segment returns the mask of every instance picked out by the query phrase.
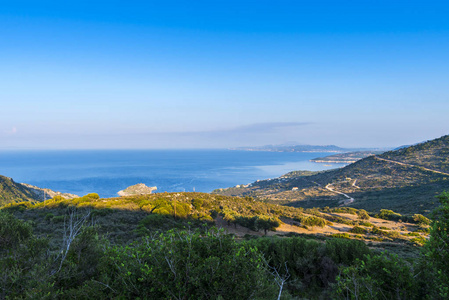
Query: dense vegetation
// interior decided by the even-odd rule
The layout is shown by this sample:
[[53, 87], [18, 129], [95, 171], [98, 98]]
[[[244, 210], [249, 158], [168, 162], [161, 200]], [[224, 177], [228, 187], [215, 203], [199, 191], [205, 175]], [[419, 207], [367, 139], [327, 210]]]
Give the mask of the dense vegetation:
[[[14, 205], [0, 211], [0, 298], [104, 299], [117, 298], [178, 299], [275, 299], [281, 290], [283, 299], [291, 298], [392, 299], [446, 299], [449, 291], [449, 246], [449, 193], [443, 193], [440, 197], [441, 206], [434, 212], [430, 238], [424, 248], [424, 254], [417, 259], [407, 260], [393, 254], [371, 250], [362, 241], [342, 239], [312, 240], [301, 237], [261, 237], [242, 240], [211, 227], [194, 229], [151, 230], [145, 235], [131, 243], [113, 243], [99, 233], [99, 226], [92, 221], [95, 211], [98, 219], [105, 208], [96, 210], [72, 206], [64, 207], [66, 211], [61, 239], [54, 244], [51, 237], [37, 236], [33, 231], [33, 223], [22, 221], [11, 214], [19, 210], [28, 211], [22, 206]], [[101, 200], [92, 194], [79, 201]], [[64, 202], [57, 199], [52, 202], [59, 207]], [[197, 207], [204, 205], [204, 201], [195, 201]], [[394, 214], [387, 211], [383, 215], [390, 217]], [[423, 223], [428, 221], [417, 216]]]

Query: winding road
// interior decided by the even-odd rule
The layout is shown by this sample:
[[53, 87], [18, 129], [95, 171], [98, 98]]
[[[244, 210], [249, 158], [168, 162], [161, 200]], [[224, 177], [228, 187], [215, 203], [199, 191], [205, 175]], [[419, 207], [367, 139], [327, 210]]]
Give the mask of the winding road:
[[411, 167], [419, 168], [427, 171], [444, 175], [449, 176], [449, 173], [447, 173], [435, 170], [420, 166], [411, 164], [404, 163], [387, 159], [376, 156], [374, 156], [374, 158], [379, 160], [384, 161], [401, 165]]
[[346, 205], [354, 202], [355, 200], [355, 199], [344, 193], [336, 191], [329, 186], [333, 185], [331, 184], [330, 183], [325, 186], [326, 189], [334, 193], [342, 195], [348, 199], [343, 201], [343, 202], [340, 206]]

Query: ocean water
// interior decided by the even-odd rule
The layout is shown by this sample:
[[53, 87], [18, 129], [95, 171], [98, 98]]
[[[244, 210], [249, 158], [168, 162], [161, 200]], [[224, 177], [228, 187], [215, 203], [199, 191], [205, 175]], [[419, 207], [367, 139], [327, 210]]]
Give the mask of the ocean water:
[[324, 170], [344, 166], [340, 164], [325, 165], [308, 161], [313, 158], [329, 155], [329, 153], [302, 153], [214, 150], [79, 150], [75, 151], [0, 151], [0, 175], [11, 177], [17, 182], [27, 183], [40, 187], [62, 192], [73, 193], [81, 196], [93, 192], [97, 193], [102, 197], [112, 197], [117, 196], [117, 192], [129, 186], [142, 182], [148, 186], [157, 186], [157, 192], [178, 192], [185, 191], [210, 192], [215, 189], [230, 187], [239, 184], [246, 184], [257, 180], [277, 177], [294, 170]]

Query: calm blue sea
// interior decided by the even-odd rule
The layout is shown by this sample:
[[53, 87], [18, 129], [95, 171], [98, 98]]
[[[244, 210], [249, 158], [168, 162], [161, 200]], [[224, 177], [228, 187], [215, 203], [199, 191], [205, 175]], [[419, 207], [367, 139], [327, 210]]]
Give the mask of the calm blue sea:
[[149, 186], [157, 186], [159, 192], [175, 192], [186, 191], [209, 192], [217, 188], [224, 188], [234, 186], [238, 184], [246, 184], [261, 179], [273, 178], [294, 170], [322, 170], [344, 166], [340, 164], [326, 165], [310, 162], [309, 159], [328, 155], [328, 153], [301, 153], [212, 150], [85, 150], [81, 151], [0, 151], [0, 174], [11, 177], [17, 182], [22, 182], [57, 191], [76, 194], [81, 196], [91, 192], [96, 192], [102, 197], [114, 197], [118, 191], [135, 184], [143, 183]]

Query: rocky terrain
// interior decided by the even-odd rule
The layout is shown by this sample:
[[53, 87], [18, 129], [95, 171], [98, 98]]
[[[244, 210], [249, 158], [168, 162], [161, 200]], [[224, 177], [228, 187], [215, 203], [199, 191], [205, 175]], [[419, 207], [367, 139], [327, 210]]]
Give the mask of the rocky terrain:
[[127, 196], [138, 195], [151, 194], [152, 192], [157, 190], [157, 188], [156, 186], [152, 187], [149, 187], [142, 183], [141, 183], [134, 185], [127, 188], [118, 192], [117, 194], [120, 196]]

